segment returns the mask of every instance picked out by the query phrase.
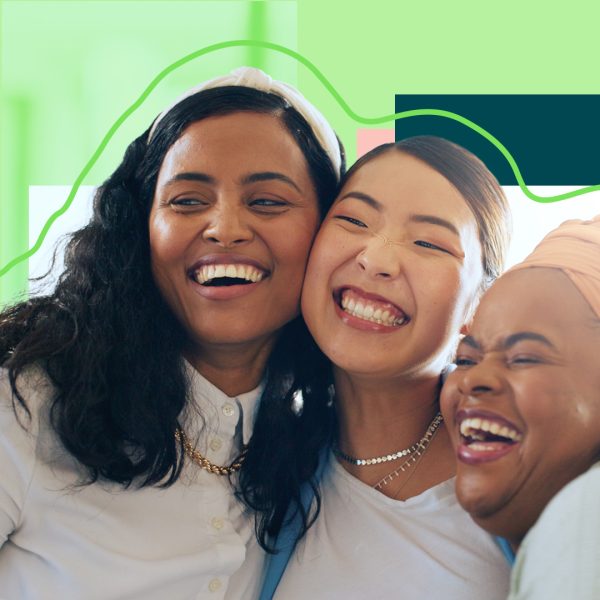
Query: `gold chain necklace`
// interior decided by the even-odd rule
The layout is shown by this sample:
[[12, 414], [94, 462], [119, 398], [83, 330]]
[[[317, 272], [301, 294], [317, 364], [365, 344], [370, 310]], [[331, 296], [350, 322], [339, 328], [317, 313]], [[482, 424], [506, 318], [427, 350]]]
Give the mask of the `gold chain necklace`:
[[191, 443], [184, 432], [180, 429], [175, 430], [175, 437], [178, 442], [182, 442], [186, 455], [201, 468], [206, 470], [211, 473], [224, 476], [233, 474], [240, 469], [245, 459], [248, 450], [245, 446], [240, 454], [231, 465], [224, 467], [213, 463], [199, 452]]

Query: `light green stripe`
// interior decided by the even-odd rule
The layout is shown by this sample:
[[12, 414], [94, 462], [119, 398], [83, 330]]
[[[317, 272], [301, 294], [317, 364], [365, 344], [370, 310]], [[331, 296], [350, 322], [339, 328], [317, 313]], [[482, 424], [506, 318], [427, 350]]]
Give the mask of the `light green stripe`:
[[[249, 2], [249, 15], [248, 26], [249, 39], [254, 40], [263, 40], [267, 38], [267, 2]], [[262, 69], [266, 69], [266, 58], [264, 48], [257, 46], [248, 46], [248, 65]]]
[[[27, 142], [30, 135], [29, 125], [31, 121], [30, 108], [26, 100], [12, 96], [3, 100], [1, 130], [1, 148], [0, 197], [2, 201], [0, 205], [0, 265], [4, 263], [14, 256], [15, 251], [24, 253], [29, 246], [28, 231], [28, 220], [29, 216], [28, 203]], [[28, 261], [26, 257], [21, 259], [9, 273], [0, 279], [0, 306], [4, 306], [26, 296], [28, 277]], [[3, 171], [10, 171], [10, 177]]]

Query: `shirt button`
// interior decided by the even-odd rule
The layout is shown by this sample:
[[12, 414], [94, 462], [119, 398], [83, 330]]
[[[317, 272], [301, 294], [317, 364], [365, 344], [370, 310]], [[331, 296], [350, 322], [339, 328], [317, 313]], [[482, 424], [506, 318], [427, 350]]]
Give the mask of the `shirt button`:
[[215, 452], [221, 449], [222, 445], [222, 440], [219, 438], [213, 438], [210, 442], [209, 446], [211, 450], [215, 451]]
[[210, 580], [208, 587], [210, 592], [214, 592], [218, 591], [221, 587], [222, 586], [222, 582], [217, 578]]
[[215, 517], [211, 519], [211, 524], [214, 529], [219, 530], [223, 528], [224, 524], [224, 520], [218, 517]]
[[233, 416], [233, 415], [235, 411], [234, 407], [230, 404], [226, 404], [222, 406], [222, 411], [225, 416], [229, 417]]

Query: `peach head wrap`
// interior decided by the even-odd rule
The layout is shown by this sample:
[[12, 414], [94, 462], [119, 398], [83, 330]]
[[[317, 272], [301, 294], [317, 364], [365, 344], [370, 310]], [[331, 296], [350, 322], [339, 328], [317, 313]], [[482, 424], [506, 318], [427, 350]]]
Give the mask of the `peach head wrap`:
[[557, 268], [561, 270], [568, 276], [590, 305], [596, 315], [600, 318], [600, 214], [588, 221], [577, 220], [570, 220], [565, 222], [545, 236], [530, 255], [522, 262], [511, 268], [508, 272], [533, 267], [542, 267]]

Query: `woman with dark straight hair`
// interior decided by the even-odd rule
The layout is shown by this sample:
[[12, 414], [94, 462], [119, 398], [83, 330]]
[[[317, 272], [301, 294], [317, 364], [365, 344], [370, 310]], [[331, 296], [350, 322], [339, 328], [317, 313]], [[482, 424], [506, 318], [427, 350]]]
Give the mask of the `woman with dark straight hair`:
[[[302, 313], [318, 346], [332, 362], [330, 430], [321, 438], [322, 458], [318, 517], [306, 536], [298, 543], [274, 595], [281, 600], [340, 598], [346, 599], [383, 598], [467, 600], [505, 598], [508, 568], [492, 538], [481, 532], [461, 510], [454, 493], [454, 458], [439, 407], [439, 388], [461, 333], [467, 330], [480, 294], [501, 273], [509, 236], [510, 218], [506, 199], [497, 181], [481, 161], [464, 149], [441, 138], [422, 136], [379, 147], [361, 158], [344, 177], [340, 191], [315, 240], [308, 263], [302, 297]], [[277, 576], [271, 567], [263, 599], [272, 595]], [[282, 535], [279, 542], [283, 555], [290, 537]]]
[[[261, 578], [264, 553], [256, 541], [250, 507], [256, 508], [256, 531], [263, 547], [279, 530], [287, 506], [299, 504], [301, 483], [310, 481], [316, 468], [318, 447], [312, 452], [313, 460], [290, 466], [291, 447], [298, 438], [307, 448], [327, 425], [310, 383], [324, 368], [299, 313], [299, 298], [308, 253], [319, 224], [334, 197], [344, 166], [343, 152], [334, 133], [320, 113], [292, 87], [273, 80], [257, 69], [244, 68], [196, 87], [160, 115], [151, 128], [130, 144], [120, 165], [96, 193], [91, 223], [73, 234], [66, 249], [65, 268], [53, 293], [6, 308], [0, 316], [0, 596], [14, 598], [253, 598]], [[294, 413], [293, 399], [302, 390], [304, 401], [302, 419]]]

